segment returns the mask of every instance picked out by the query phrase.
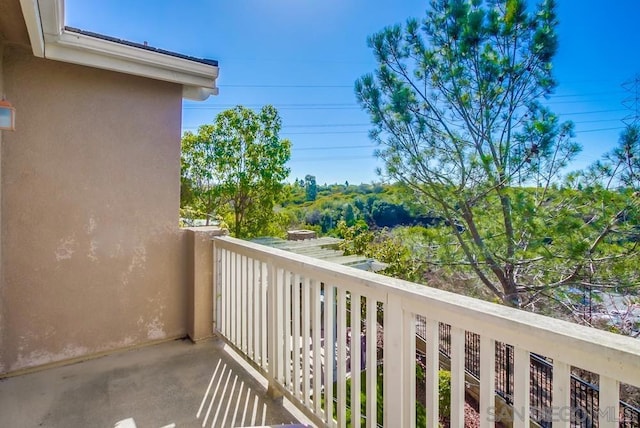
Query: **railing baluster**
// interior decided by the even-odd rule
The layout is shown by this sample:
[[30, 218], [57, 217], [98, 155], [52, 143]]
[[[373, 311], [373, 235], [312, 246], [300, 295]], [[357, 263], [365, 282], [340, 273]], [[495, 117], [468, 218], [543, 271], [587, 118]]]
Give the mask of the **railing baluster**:
[[242, 292], [244, 285], [243, 280], [243, 276], [242, 261], [244, 257], [241, 253], [237, 255], [235, 270], [236, 269], [236, 282], [235, 286], [236, 298], [235, 306], [236, 316], [236, 346], [244, 352], [242, 346], [243, 324], [242, 304], [243, 304], [242, 296]]
[[302, 350], [303, 348], [302, 361], [303, 366], [302, 375], [302, 400], [307, 408], [311, 408], [311, 399], [310, 382], [312, 375], [310, 368], [311, 351], [310, 330], [310, 316], [312, 316], [310, 310], [310, 280], [308, 276], [305, 276], [302, 288]]
[[228, 313], [228, 319], [227, 328], [228, 334], [234, 344], [234, 335], [235, 311], [233, 310], [234, 300], [233, 301], [235, 285], [234, 283], [235, 277], [235, 253], [229, 252], [227, 259], [228, 265], [227, 288], [227, 298], [226, 298], [228, 306], [231, 309]]
[[254, 263], [253, 280], [255, 285], [254, 292], [254, 322], [253, 326], [254, 332], [254, 352], [256, 356], [255, 360], [261, 368], [263, 361], [262, 359], [261, 340], [262, 300], [262, 290], [263, 286], [261, 277], [262, 263], [259, 259], [254, 259]]
[[226, 317], [229, 311], [226, 309], [228, 308], [226, 300], [226, 288], [227, 280], [226, 276], [228, 272], [226, 264], [227, 250], [215, 246], [219, 259], [219, 271], [217, 276], [219, 281], [217, 289], [213, 291], [218, 293], [218, 295], [214, 294], [214, 300], [219, 300], [220, 302], [219, 310], [217, 312], [217, 318], [219, 321], [215, 324], [219, 330], [224, 336], [228, 336]]
[[351, 326], [350, 343], [350, 351], [351, 395], [351, 427], [355, 428], [360, 427], [361, 405], [360, 397], [361, 387], [361, 296], [357, 293], [351, 293], [350, 308], [350, 322]]
[[526, 350], [519, 347], [514, 347], [514, 375], [513, 424], [513, 428], [528, 428], [530, 424], [530, 353]]
[[300, 322], [300, 307], [301, 303], [300, 294], [300, 284], [301, 282], [300, 275], [296, 274], [292, 276], [293, 300], [293, 329], [292, 336], [293, 358], [293, 393], [299, 400], [301, 397], [300, 385], [301, 383], [301, 364], [300, 349], [301, 345]]
[[311, 280], [312, 299], [312, 352], [313, 388], [313, 410], [316, 415], [321, 416], [321, 387], [323, 378], [322, 373], [321, 346], [322, 314], [321, 303], [321, 285], [319, 280]]
[[337, 351], [337, 358], [336, 362], [337, 374], [336, 382], [337, 396], [337, 422], [339, 427], [346, 427], [346, 338], [347, 333], [346, 328], [346, 293], [343, 287], [336, 289], [337, 311], [336, 317], [337, 329], [336, 341]]
[[465, 382], [465, 331], [459, 328], [451, 326], [451, 409], [451, 413], [450, 418], [452, 427], [464, 427]]
[[228, 297], [229, 293], [227, 289], [229, 282], [229, 250], [223, 249], [219, 249], [221, 258], [220, 263], [220, 293], [221, 309], [218, 316], [220, 317], [220, 330], [225, 337], [229, 337], [229, 304]]
[[240, 261], [240, 305], [239, 305], [241, 313], [240, 314], [240, 342], [241, 348], [245, 354], [248, 352], [247, 341], [247, 332], [248, 329], [246, 317], [242, 315], [247, 313], [247, 303], [248, 299], [247, 294], [248, 279], [247, 274], [247, 256], [243, 255]]
[[231, 256], [231, 277], [229, 283], [229, 295], [231, 298], [231, 305], [229, 308], [229, 313], [231, 316], [231, 340], [234, 345], [238, 346], [237, 326], [238, 316], [238, 308], [236, 305], [236, 299], [238, 287], [238, 272], [236, 264], [238, 259], [240, 255], [234, 252]]
[[366, 392], [367, 399], [366, 408], [366, 424], [367, 428], [376, 428], [377, 424], [377, 400], [373, 400], [372, 397], [377, 397], [377, 305], [377, 301], [373, 298], [369, 296], [366, 300]]
[[284, 301], [286, 292], [286, 282], [285, 278], [286, 272], [283, 268], [278, 268], [276, 289], [275, 287], [277, 299], [277, 325], [278, 347], [276, 351], [278, 363], [277, 370], [278, 375], [277, 378], [281, 385], [286, 385], [285, 377], [286, 361], [286, 343], [288, 339], [286, 335], [285, 322], [286, 317], [284, 305]]
[[601, 375], [599, 381], [598, 415], [599, 428], [617, 428], [619, 423], [620, 413], [620, 388], [619, 383], [617, 380]]
[[570, 366], [562, 361], [554, 360], [553, 364], [552, 381], [552, 402], [551, 413], [549, 419], [553, 418], [553, 427], [570, 427], [570, 389]]
[[292, 390], [292, 378], [291, 374], [292, 368], [292, 331], [291, 327], [292, 319], [292, 310], [291, 297], [293, 274], [286, 269], [283, 274], [283, 287], [284, 297], [283, 301], [284, 331], [284, 384], [289, 388], [287, 389]]
[[403, 336], [403, 313], [402, 300], [400, 296], [389, 293], [384, 304], [384, 343], [383, 352], [384, 356], [383, 369], [383, 391], [384, 413], [384, 426], [390, 427], [395, 426], [407, 426], [408, 421], [404, 420], [402, 387], [403, 373], [407, 366], [407, 355], [402, 342]]
[[231, 326], [230, 334], [230, 338], [233, 344], [237, 346], [237, 322], [240, 315], [236, 305], [237, 284], [237, 262], [239, 255], [236, 253], [232, 253], [230, 262], [231, 266], [230, 273], [231, 271], [230, 282], [230, 301], [232, 310], [230, 312], [231, 319], [230, 328]]
[[[272, 260], [269, 260], [265, 263], [267, 272], [267, 323], [267, 332], [266, 337], [268, 342], [267, 349], [268, 373], [272, 382], [278, 382], [278, 349], [280, 344], [278, 342], [278, 319], [279, 315], [277, 311], [278, 307], [277, 300], [277, 268]], [[270, 385], [270, 389], [273, 389], [274, 385]]]
[[256, 300], [254, 271], [255, 259], [251, 257], [247, 257], [247, 293], [246, 297], [247, 301], [247, 355], [251, 357], [254, 361], [257, 360], [254, 343], [254, 338], [256, 334], [256, 330], [254, 325], [255, 309], [255, 300]]
[[269, 362], [268, 347], [269, 332], [268, 328], [269, 324], [269, 314], [268, 309], [270, 304], [269, 301], [269, 291], [272, 287], [273, 278], [269, 278], [269, 266], [267, 262], [262, 262], [260, 268], [260, 285], [261, 283], [260, 291], [261, 295], [260, 299], [261, 323], [260, 328], [261, 332], [260, 345], [262, 358], [261, 363], [263, 368], [267, 370]]
[[261, 307], [261, 289], [262, 287], [260, 279], [261, 262], [254, 257], [252, 267], [252, 279], [253, 285], [252, 301], [253, 317], [252, 330], [253, 348], [255, 357], [254, 362], [255, 360], [260, 366], [262, 358], [260, 348], [260, 329]]
[[427, 417], [427, 427], [432, 428], [438, 428], [439, 426], [439, 389], [439, 332], [440, 330], [438, 321], [430, 319], [425, 319], [425, 337], [426, 341], [425, 348], [425, 383], [426, 395], [425, 400], [426, 406], [425, 410]]
[[334, 286], [324, 283], [324, 300], [323, 305], [325, 321], [324, 326], [324, 382], [325, 420], [328, 426], [334, 426], [333, 419], [333, 404], [334, 362], [335, 358], [334, 337]]
[[494, 419], [496, 414], [495, 399], [495, 367], [496, 353], [495, 340], [485, 335], [480, 335], [480, 401], [479, 405], [480, 415], [480, 428], [493, 428], [495, 425]]
[[408, 427], [416, 427], [416, 333], [416, 322], [415, 315], [409, 311], [404, 310], [402, 314], [403, 332], [404, 337], [402, 338], [403, 349], [406, 353], [403, 359], [404, 368], [403, 373], [403, 389], [402, 394], [404, 419]]
[[236, 261], [236, 278], [237, 282], [235, 287], [236, 291], [236, 346], [243, 350], [242, 335], [243, 337], [243, 292], [244, 285], [243, 276], [243, 262], [244, 256], [238, 253]]

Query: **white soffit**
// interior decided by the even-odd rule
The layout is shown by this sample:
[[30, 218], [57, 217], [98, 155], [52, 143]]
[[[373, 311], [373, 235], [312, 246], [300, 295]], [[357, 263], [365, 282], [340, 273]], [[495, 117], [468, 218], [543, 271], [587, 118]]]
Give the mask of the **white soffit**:
[[64, 24], [64, 0], [20, 0], [34, 55], [39, 57], [82, 65], [176, 83], [183, 85], [183, 97], [194, 100], [205, 100], [211, 95], [217, 95], [216, 80], [218, 76], [218, 66], [207, 64], [136, 47], [65, 29]]

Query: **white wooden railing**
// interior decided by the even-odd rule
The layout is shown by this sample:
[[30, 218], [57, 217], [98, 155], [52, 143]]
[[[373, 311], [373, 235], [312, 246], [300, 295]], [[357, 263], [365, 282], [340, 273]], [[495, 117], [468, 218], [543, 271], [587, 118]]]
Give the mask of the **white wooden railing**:
[[[216, 237], [214, 241], [214, 321], [216, 330], [268, 378], [272, 390], [283, 393], [317, 423], [326, 426], [359, 426], [354, 421], [360, 421], [368, 427], [416, 427], [416, 317], [425, 317], [427, 339], [425, 393], [419, 400], [425, 404], [427, 427], [438, 427], [438, 325], [443, 323], [451, 326], [451, 427], [464, 427], [465, 376], [464, 372], [465, 330], [480, 335], [480, 418], [482, 427], [492, 427], [499, 416], [495, 406], [495, 342], [513, 345], [515, 358], [514, 372], [513, 427], [530, 426], [530, 352], [553, 358], [553, 382], [551, 412], [554, 427], [571, 427], [570, 380], [571, 366], [599, 374], [599, 428], [618, 427], [620, 382], [640, 387], [640, 341], [459, 295], [228, 237]], [[383, 417], [376, 415], [376, 392], [379, 370], [383, 372]], [[347, 418], [347, 378], [351, 379], [350, 404], [351, 416]], [[377, 355], [378, 333], [384, 338], [383, 356]], [[368, 396], [365, 409], [361, 413], [360, 389]], [[363, 376], [350, 376], [350, 368], [363, 367]]]

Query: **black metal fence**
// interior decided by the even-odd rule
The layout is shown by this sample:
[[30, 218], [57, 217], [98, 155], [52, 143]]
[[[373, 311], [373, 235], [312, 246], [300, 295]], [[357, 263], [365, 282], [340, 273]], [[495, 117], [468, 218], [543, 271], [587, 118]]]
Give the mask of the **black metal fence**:
[[[531, 417], [544, 427], [551, 427], [551, 421], [555, 415], [552, 406], [551, 397], [552, 391], [553, 369], [552, 360], [538, 354], [531, 354], [530, 365], [530, 395]], [[572, 374], [570, 384], [571, 388], [570, 407], [568, 413], [571, 418], [571, 426], [583, 428], [598, 427], [598, 399], [599, 391], [598, 386], [588, 382]], [[502, 397], [508, 404], [513, 404], [514, 372], [514, 357], [513, 346], [496, 341], [496, 393]], [[467, 372], [478, 379], [480, 378], [480, 336], [470, 332], [465, 332], [465, 368]], [[624, 428], [640, 428], [640, 409], [621, 400], [620, 404], [619, 427]], [[439, 343], [440, 353], [450, 358], [451, 352], [451, 325], [439, 323]], [[425, 339], [424, 331], [418, 322], [417, 334]]]

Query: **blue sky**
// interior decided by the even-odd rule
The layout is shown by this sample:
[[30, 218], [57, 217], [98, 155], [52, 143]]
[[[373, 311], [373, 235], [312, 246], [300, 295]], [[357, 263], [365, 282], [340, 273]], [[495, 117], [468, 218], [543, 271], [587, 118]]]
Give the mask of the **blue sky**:
[[[281, 136], [292, 140], [291, 179], [314, 175], [319, 183], [356, 183], [376, 181], [375, 167], [380, 165], [373, 155], [375, 145], [368, 139], [369, 119], [356, 103], [353, 86], [357, 78], [376, 69], [373, 55], [366, 45], [366, 37], [388, 25], [405, 22], [407, 17], [423, 17], [428, 2], [413, 0], [191, 0], [186, 2], [174, 0], [139, 1], [121, 0], [102, 1], [66, 0], [67, 25], [194, 56], [216, 59], [220, 62], [219, 95], [204, 102], [183, 101], [183, 130], [196, 131], [199, 125], [213, 122], [217, 113], [239, 104], [258, 109], [265, 104], [276, 105], [283, 121]], [[615, 144], [624, 125], [621, 120], [632, 113], [621, 102], [632, 95], [620, 85], [640, 72], [640, 0], [558, 0], [559, 50], [554, 62], [555, 76], [559, 84], [548, 103], [561, 119], [574, 121], [577, 140], [584, 149], [573, 168], [580, 168], [599, 158]]]

